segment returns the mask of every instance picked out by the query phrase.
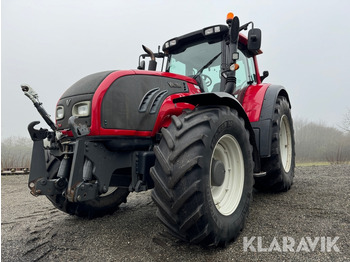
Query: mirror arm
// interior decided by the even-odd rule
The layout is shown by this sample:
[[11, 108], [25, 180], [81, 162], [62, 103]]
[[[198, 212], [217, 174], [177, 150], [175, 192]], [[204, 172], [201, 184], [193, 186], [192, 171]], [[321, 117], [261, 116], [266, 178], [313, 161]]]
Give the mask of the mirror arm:
[[254, 24], [251, 20], [251, 22], [249, 22], [241, 26], [240, 25], [239, 31], [246, 30], [248, 30], [248, 26], [251, 24], [252, 24], [252, 28], [254, 28]]
[[144, 55], [140, 55], [139, 58], [138, 65], [137, 69], [140, 70], [145, 70], [145, 61], [141, 60], [142, 59], [140, 58], [145, 59], [145, 56]]

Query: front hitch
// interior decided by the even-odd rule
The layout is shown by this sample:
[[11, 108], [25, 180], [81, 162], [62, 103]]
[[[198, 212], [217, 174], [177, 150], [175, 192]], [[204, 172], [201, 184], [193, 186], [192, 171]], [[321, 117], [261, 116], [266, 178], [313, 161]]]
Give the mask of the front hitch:
[[40, 122], [36, 121], [29, 124], [28, 129], [33, 141], [32, 155], [30, 172], [29, 176], [28, 185], [31, 194], [35, 196], [42, 195], [50, 195], [61, 194], [66, 186], [67, 182], [62, 178], [54, 179], [50, 179], [47, 170], [46, 166], [50, 164], [46, 156], [45, 151], [43, 140], [46, 138], [51, 137], [53, 132], [48, 132], [48, 129], [43, 129], [37, 130], [33, 127]]
[[50, 134], [48, 134], [53, 132], [50, 132], [46, 129], [40, 128], [40, 130], [34, 128], [34, 126], [38, 125], [41, 122], [39, 121], [32, 121], [28, 126], [28, 131], [32, 140], [34, 141], [38, 141], [46, 139]]

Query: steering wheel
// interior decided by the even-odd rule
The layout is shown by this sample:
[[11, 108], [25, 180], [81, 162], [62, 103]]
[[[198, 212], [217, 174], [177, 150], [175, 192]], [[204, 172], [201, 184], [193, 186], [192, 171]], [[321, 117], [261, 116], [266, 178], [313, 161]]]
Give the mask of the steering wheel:
[[208, 75], [202, 74], [200, 76], [202, 80], [206, 87], [210, 86], [212, 84], [212, 80]]

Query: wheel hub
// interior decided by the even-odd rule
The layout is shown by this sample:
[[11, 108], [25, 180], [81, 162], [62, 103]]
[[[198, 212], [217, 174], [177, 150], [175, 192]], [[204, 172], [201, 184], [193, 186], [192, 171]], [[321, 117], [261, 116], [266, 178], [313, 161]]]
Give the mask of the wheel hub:
[[213, 186], [217, 186], [218, 187], [222, 185], [224, 181], [225, 177], [225, 167], [223, 163], [221, 161], [213, 159], [212, 163], [211, 172], [211, 182]]

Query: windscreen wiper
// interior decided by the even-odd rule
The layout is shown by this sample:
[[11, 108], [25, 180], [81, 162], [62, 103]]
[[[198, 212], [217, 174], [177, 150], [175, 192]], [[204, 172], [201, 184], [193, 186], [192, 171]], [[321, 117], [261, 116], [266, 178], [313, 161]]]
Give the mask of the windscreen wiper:
[[220, 56], [222, 52], [219, 53], [219, 54], [214, 57], [206, 64], [192, 77], [195, 79], [207, 68]]

